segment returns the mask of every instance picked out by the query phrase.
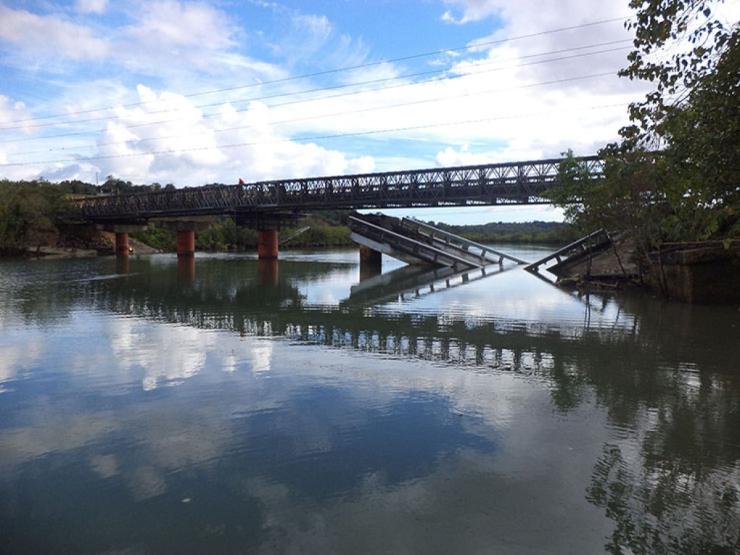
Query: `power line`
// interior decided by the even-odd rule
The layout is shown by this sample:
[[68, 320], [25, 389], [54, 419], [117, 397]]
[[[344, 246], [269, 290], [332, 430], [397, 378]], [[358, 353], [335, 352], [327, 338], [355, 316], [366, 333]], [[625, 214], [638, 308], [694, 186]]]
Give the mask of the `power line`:
[[[294, 91], [232, 100], [236, 102], [244, 102], [262, 100], [267, 100], [300, 94], [337, 90], [364, 85], [380, 83], [433, 74], [446, 73], [448, 69], [435, 69], [392, 77], [381, 78], [351, 83], [313, 88], [300, 91]], [[622, 47], [592, 52], [589, 52], [513, 65], [495, 68], [463, 75], [462, 77], [518, 67], [522, 67], [594, 55], [627, 49], [630, 47]], [[58, 126], [62, 125], [86, 123], [97, 121], [122, 119], [120, 117], [98, 116], [93, 118], [56, 122], [48, 122], [31, 125], [8, 127], [1, 127], [0, 131]], [[519, 57], [524, 59], [577, 50], [628, 42], [630, 40], [620, 40], [548, 52]], [[181, 107], [169, 109], [150, 111], [147, 115], [177, 112], [181, 111]], [[211, 103], [194, 105], [191, 108], [207, 108], [224, 105], [223, 101]], [[499, 61], [479, 65], [486, 67]], [[434, 81], [435, 79], [419, 81], [424, 82]], [[297, 100], [293, 102], [311, 101], [310, 100]], [[445, 76], [436, 80], [449, 79]]]
[[[168, 149], [156, 151], [96, 156], [86, 158], [81, 161], [88, 161], [139, 157], [166, 154], [172, 154], [177, 155], [189, 152], [216, 150], [231, 148], [246, 147], [295, 142], [302, 142], [340, 138], [377, 135], [378, 134], [446, 127], [481, 123], [500, 120], [513, 119], [545, 115], [552, 112], [539, 112], [536, 113], [500, 116], [421, 125], [381, 129], [356, 132], [342, 133], [273, 140], [274, 141], [243, 142], [224, 145], [192, 147], [180, 149]], [[23, 166], [58, 163], [73, 162], [81, 160], [73, 158], [71, 159], [58, 159], [33, 162], [11, 163], [0, 164], [0, 167]], [[625, 103], [586, 107], [577, 107], [578, 112], [588, 108], [593, 110], [614, 107], [625, 107]]]
[[[388, 105], [375, 106], [359, 109], [280, 120], [271, 122], [272, 126], [304, 121], [370, 112], [431, 103], [473, 96], [483, 95], [512, 90], [524, 89], [568, 82], [573, 82], [615, 75], [613, 71], [541, 82], [520, 86], [499, 88], [431, 98], [405, 102]], [[182, 134], [174, 135], [97, 143], [95, 147], [125, 144], [134, 141], [138, 143], [147, 141], [180, 138], [186, 136]], [[80, 144], [74, 147], [63, 147], [24, 152], [25, 155], [68, 150], [72, 148], [80, 148]], [[216, 133], [254, 128], [256, 125], [244, 125], [211, 130], [211, 132]], [[81, 145], [82, 149], [88, 145]], [[197, 136], [203, 134], [196, 134], [191, 136]]]
[[[506, 66], [501, 66], [451, 77], [447, 75], [418, 81], [410, 83], [404, 83], [356, 91], [352, 91], [306, 99], [300, 99], [267, 105], [271, 108], [302, 103], [306, 103], [397, 88], [408, 87], [438, 81], [452, 81], [482, 74], [510, 69], [554, 62], [625, 50], [630, 47], [620, 47], [576, 54]], [[243, 101], [255, 101], [311, 92], [319, 92], [396, 80], [423, 75], [442, 73], [446, 73], [448, 69], [428, 71], [394, 77], [377, 79], [328, 87], [323, 87], [301, 91], [241, 99]], [[0, 143], [15, 142], [22, 142], [81, 135], [86, 135], [105, 131], [105, 128], [92, 131], [63, 133], [44, 137], [32, 137], [20, 139], [3, 139]], [[75, 122], [67, 122], [39, 124], [31, 127], [44, 127], [104, 120], [116, 120], [121, 118], [98, 117], [85, 120], [79, 120]], [[613, 41], [611, 42], [584, 46], [527, 56], [532, 57], [541, 56], [553, 53], [569, 51], [616, 43], [621, 43], [626, 41]], [[173, 118], [129, 125], [128, 128], [135, 128], [166, 123], [178, 120]], [[179, 109], [150, 111], [148, 115], [178, 111]], [[220, 102], [212, 104], [192, 106], [196, 108], [218, 106], [224, 104]], [[202, 118], [217, 117], [218, 113], [202, 114]], [[234, 112], [242, 112], [249, 111], [248, 107], [234, 110]], [[0, 130], [22, 129], [26, 126], [9, 128], [0, 128]], [[486, 67], [491, 64], [480, 64]]]
[[[501, 39], [478, 42], [464, 46], [428, 51], [410, 55], [347, 66], [295, 76], [236, 86], [190, 93], [180, 95], [188, 98], [263, 86], [322, 76], [347, 71], [359, 69], [447, 53], [463, 51], [530, 38], [572, 30], [580, 29], [620, 21], [624, 22], [628, 16], [593, 21], [577, 25], [564, 27]], [[78, 111], [3, 122], [3, 124], [12, 123], [25, 123], [45, 119], [90, 113], [112, 109], [118, 106], [103, 107]], [[157, 101], [141, 101], [121, 105], [121, 107], [128, 108], [152, 103]]]

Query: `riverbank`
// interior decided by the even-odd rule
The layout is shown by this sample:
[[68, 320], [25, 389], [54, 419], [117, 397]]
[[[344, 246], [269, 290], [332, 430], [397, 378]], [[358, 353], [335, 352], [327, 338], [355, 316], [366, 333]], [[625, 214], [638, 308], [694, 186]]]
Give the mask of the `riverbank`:
[[632, 289], [657, 294], [662, 297], [688, 303], [715, 304], [727, 303], [732, 304], [740, 303], [740, 240], [665, 243], [657, 250], [640, 255], [633, 240], [628, 237], [622, 237], [594, 251], [583, 250], [548, 269], [558, 277], [557, 284], [563, 287], [593, 292], [599, 291]]

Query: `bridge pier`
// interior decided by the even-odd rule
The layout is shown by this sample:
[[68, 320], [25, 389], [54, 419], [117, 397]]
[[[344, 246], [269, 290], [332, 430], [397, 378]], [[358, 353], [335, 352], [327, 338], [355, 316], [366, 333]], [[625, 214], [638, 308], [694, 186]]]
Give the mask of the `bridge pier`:
[[195, 253], [195, 233], [194, 229], [182, 229], [177, 231], [176, 247], [178, 258], [182, 258], [193, 257]]
[[129, 257], [129, 237], [128, 232], [122, 231], [115, 231], [115, 252], [116, 256], [123, 257]]
[[262, 260], [274, 260], [278, 258], [279, 250], [279, 234], [277, 229], [260, 229], [258, 232], [258, 258]]
[[360, 261], [360, 282], [382, 273], [382, 253], [363, 245], [361, 245], [359, 249]]

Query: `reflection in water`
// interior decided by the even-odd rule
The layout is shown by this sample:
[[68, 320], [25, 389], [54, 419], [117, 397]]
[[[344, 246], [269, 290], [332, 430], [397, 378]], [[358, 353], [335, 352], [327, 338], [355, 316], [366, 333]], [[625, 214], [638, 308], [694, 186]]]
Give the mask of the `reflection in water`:
[[258, 266], [259, 284], [263, 286], [269, 286], [276, 287], [279, 282], [279, 264], [277, 259], [260, 259], [258, 262]]
[[131, 258], [126, 273], [113, 260], [6, 263], [0, 271], [0, 521], [9, 551], [195, 551], [475, 551], [636, 552], [734, 552], [740, 540], [738, 488], [740, 445], [740, 378], [732, 347], [740, 337], [737, 309], [680, 305], [640, 297], [592, 298], [588, 306], [515, 268], [453, 275], [448, 271], [404, 267], [359, 283], [355, 253], [330, 253], [310, 262], [295, 255], [272, 266], [234, 257], [199, 257], [186, 269], [169, 257]]
[[116, 272], [118, 274], [124, 275], [130, 273], [130, 264], [128, 256], [120, 256], [115, 258]]
[[196, 261], [194, 256], [177, 257], [177, 276], [179, 281], [184, 284], [191, 284], [194, 282], [196, 274]]

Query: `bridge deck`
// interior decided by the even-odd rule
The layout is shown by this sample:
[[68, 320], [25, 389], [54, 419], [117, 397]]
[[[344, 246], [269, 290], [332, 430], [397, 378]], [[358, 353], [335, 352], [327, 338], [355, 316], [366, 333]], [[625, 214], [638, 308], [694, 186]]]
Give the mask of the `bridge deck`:
[[[70, 204], [82, 218], [91, 221], [145, 220], [149, 218], [228, 214], [247, 216], [290, 211], [383, 208], [400, 208], [512, 204], [544, 204], [549, 202], [544, 196], [547, 190], [558, 185], [558, 170], [561, 159], [543, 160], [390, 172], [267, 181], [243, 185], [215, 185], [158, 192], [101, 196], [70, 200]], [[577, 158], [589, 172], [590, 180], [600, 180], [603, 175], [603, 162], [596, 156]]]

